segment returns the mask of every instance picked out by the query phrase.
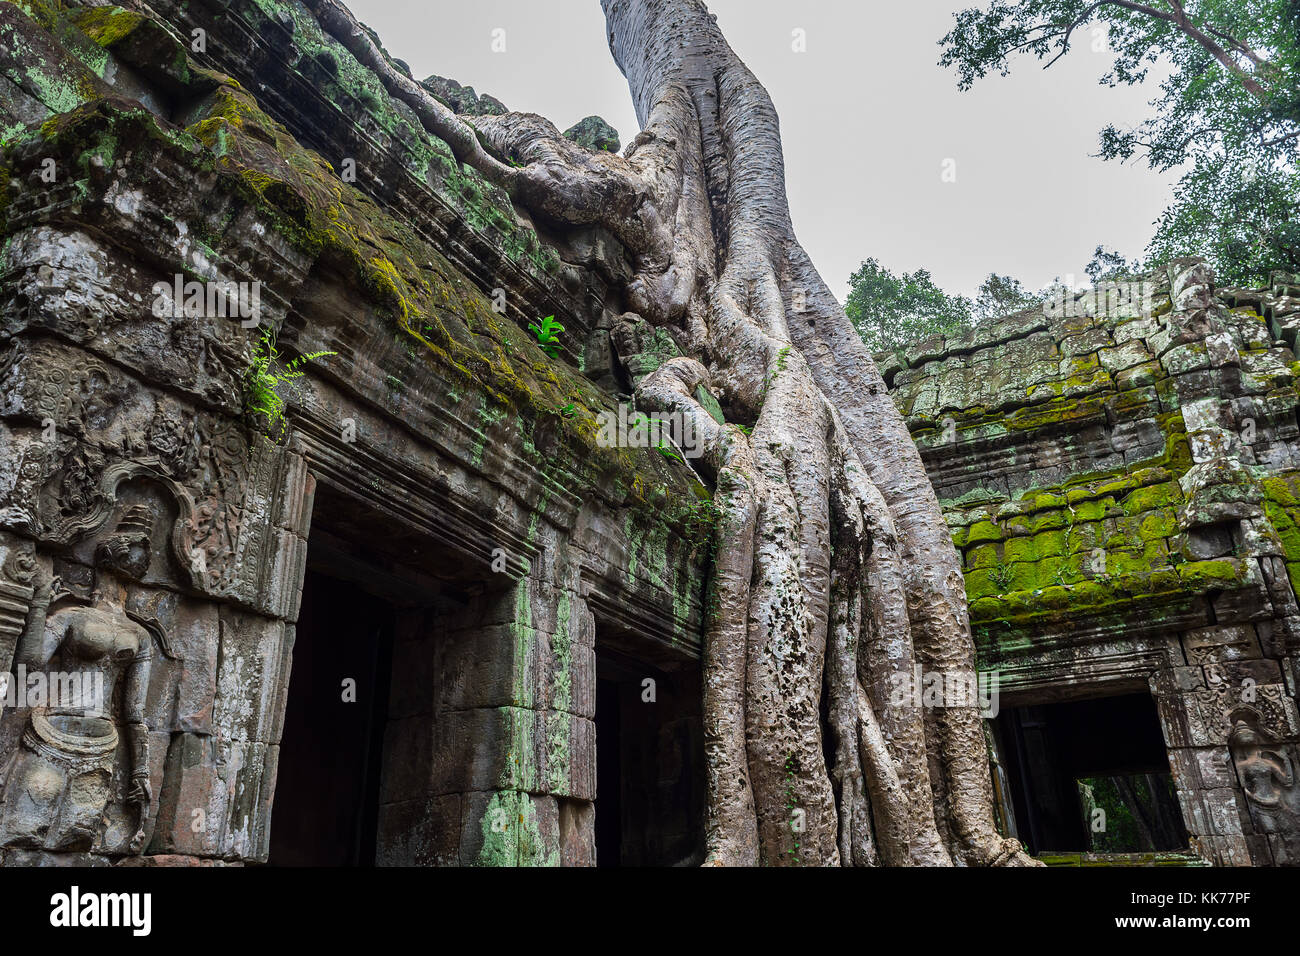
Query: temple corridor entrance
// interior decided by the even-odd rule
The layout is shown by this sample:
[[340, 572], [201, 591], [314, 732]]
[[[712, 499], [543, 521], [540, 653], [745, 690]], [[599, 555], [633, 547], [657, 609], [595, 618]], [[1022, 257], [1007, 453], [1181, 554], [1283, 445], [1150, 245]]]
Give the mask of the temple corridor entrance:
[[596, 861], [598, 866], [668, 866], [701, 863], [703, 858], [704, 766], [699, 671], [690, 667], [668, 673], [601, 646], [598, 630], [596, 725], [597, 763], [597, 792], [595, 816]]
[[1189, 843], [1174, 787], [1155, 703], [1148, 693], [1096, 699], [1005, 708], [995, 720], [1019, 837], [1034, 854], [1061, 852], [1130, 853], [1184, 850]]
[[365, 866], [374, 865], [382, 762], [394, 633], [394, 611], [389, 605], [344, 581], [309, 569], [304, 583], [303, 600], [296, 635], [272, 819], [269, 864], [274, 865], [325, 866]]
[[356, 490], [318, 479], [311, 491], [312, 507], [303, 590], [289, 670], [276, 783], [271, 813], [269, 865], [344, 866], [448, 866], [478, 859], [478, 847], [461, 858], [463, 808], [494, 788], [490, 761], [504, 759], [511, 742], [498, 730], [504, 695], [512, 692], [513, 684], [500, 682], [516, 645], [509, 623], [517, 611], [517, 583], [451, 546], [431, 530], [359, 497]]

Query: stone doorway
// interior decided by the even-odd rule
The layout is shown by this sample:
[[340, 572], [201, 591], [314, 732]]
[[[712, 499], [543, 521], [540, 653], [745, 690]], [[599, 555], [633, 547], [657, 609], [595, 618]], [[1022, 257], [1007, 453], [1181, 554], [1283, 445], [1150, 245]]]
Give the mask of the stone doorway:
[[703, 860], [704, 767], [700, 685], [698, 668], [663, 670], [602, 645], [598, 627], [596, 722], [597, 790], [595, 821], [596, 862], [598, 866], [669, 866], [699, 864]]
[[393, 607], [348, 582], [308, 568], [293, 654], [270, 837], [269, 865], [366, 866], [374, 865], [384, 737], [387, 716], [395, 618]]
[[1155, 703], [1149, 694], [1136, 693], [1110, 697], [1004, 708], [996, 719], [1000, 766], [1005, 770], [1018, 836], [1035, 855], [1058, 853], [1148, 853], [1186, 850], [1189, 843], [1169, 766], [1169, 760]]
[[269, 864], [319, 866], [445, 865], [459, 862], [461, 794], [483, 784], [469, 778], [477, 764], [473, 755], [453, 749], [466, 736], [451, 718], [465, 716], [466, 702], [455, 694], [480, 682], [461, 679], [474, 660], [503, 660], [506, 649], [493, 643], [494, 630], [478, 626], [480, 615], [505, 620], [498, 605], [509, 601], [509, 586], [491, 593], [466, 578], [466, 562], [436, 539], [329, 482], [313, 480], [306, 566], [286, 688], [282, 686], [284, 721], [271, 819]]

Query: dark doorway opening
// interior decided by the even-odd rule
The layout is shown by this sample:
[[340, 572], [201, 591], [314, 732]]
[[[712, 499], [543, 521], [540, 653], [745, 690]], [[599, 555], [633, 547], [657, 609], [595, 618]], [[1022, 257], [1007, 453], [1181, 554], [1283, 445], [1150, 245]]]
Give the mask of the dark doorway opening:
[[1149, 694], [1133, 694], [1099, 699], [1004, 708], [996, 720], [1019, 836], [1034, 854], [1049, 852], [1159, 852], [1185, 849], [1189, 844], [1173, 784], [1155, 703]]
[[395, 616], [392, 607], [348, 582], [308, 569], [294, 645], [270, 836], [269, 864], [299, 866], [369, 866], [374, 864], [385, 725], [388, 703]]
[[607, 648], [602, 651], [598, 635], [596, 716], [597, 792], [595, 815], [596, 860], [598, 866], [665, 866], [698, 864], [703, 861], [704, 785], [703, 732], [699, 675], [695, 666], [667, 672]]
[[607, 679], [598, 679], [595, 717], [597, 729], [597, 803], [595, 821], [595, 836], [598, 867], [621, 866], [622, 825], [623, 827], [621, 750], [620, 743], [622, 737], [619, 721], [621, 711], [619, 682]]

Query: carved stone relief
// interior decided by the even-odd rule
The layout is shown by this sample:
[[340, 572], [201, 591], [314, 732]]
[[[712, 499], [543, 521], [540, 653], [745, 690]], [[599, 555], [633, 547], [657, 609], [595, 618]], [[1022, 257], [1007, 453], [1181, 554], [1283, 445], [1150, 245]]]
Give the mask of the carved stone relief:
[[[83, 545], [94, 561], [87, 575], [71, 575], [68, 585], [30, 556], [14, 551], [5, 566], [5, 578], [26, 578], [29, 584], [11, 586], [14, 620], [25, 602], [25, 625], [17, 636], [12, 675], [6, 675], [6, 701], [13, 709], [6, 720], [22, 725], [19, 740], [6, 756], [0, 786], [0, 846], [35, 850], [141, 852], [153, 804], [155, 786], [150, 763], [150, 729], [144, 716], [154, 654], [173, 657], [166, 633], [156, 622], [127, 610], [129, 585], [147, 576], [154, 561], [154, 506], [139, 504], [123, 508]], [[114, 792], [129, 812], [107, 813]]]
[[1247, 802], [1251, 818], [1259, 832], [1268, 838], [1274, 863], [1280, 865], [1300, 865], [1300, 834], [1296, 833], [1295, 821], [1300, 815], [1300, 782], [1297, 778], [1297, 749], [1294, 743], [1280, 743], [1269, 729], [1267, 721], [1251, 709], [1243, 708], [1233, 713], [1234, 726], [1229, 739], [1230, 748], [1239, 781]]

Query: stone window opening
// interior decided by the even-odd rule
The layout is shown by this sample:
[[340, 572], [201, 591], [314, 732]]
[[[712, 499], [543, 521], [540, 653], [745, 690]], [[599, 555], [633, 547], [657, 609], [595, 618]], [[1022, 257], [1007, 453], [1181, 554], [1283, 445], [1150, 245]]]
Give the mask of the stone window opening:
[[1017, 836], [1035, 856], [1050, 858], [1058, 854], [1139, 854], [1184, 852], [1189, 845], [1154, 700], [1149, 694], [1137, 693], [1100, 698], [1005, 707], [996, 719], [1000, 767], [1005, 773]]

